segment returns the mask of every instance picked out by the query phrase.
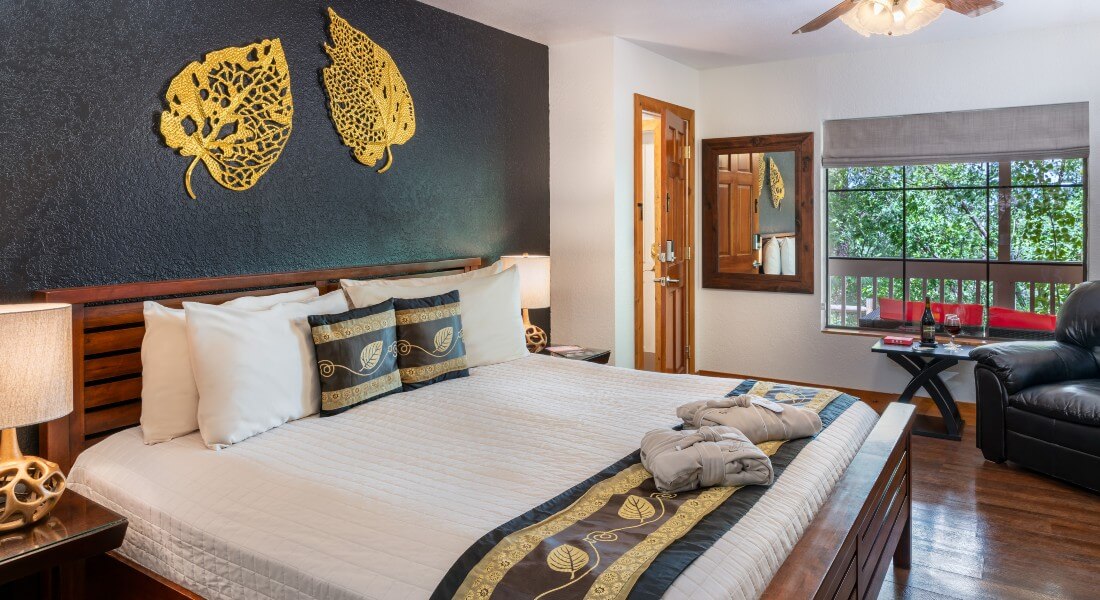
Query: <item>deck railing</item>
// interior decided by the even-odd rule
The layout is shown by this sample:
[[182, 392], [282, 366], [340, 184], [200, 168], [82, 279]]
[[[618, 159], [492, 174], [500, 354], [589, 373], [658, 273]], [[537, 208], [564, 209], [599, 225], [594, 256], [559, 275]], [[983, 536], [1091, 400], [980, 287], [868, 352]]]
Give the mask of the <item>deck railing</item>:
[[[851, 315], [857, 319], [879, 308], [879, 297], [901, 298], [905, 279], [909, 280], [911, 288], [918, 287], [920, 292], [910, 289], [909, 298], [930, 297], [934, 302], [985, 304], [985, 286], [992, 285], [991, 305], [1030, 312], [1056, 313], [1068, 292], [1085, 279], [1085, 269], [1082, 263], [1012, 262], [1007, 263], [964, 260], [829, 258], [828, 263], [829, 286], [838, 281], [841, 303], [832, 302], [834, 287], [828, 290], [830, 317], [839, 311], [840, 324], [847, 324]], [[848, 304], [854, 286], [855, 304]]]

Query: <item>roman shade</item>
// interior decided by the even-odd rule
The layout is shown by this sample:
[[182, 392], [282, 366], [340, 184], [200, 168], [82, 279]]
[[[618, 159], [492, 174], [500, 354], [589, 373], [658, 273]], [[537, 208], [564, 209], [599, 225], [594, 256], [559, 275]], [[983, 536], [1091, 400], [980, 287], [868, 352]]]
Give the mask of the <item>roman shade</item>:
[[1062, 104], [857, 119], [829, 120], [824, 123], [824, 147], [822, 166], [827, 168], [871, 166], [990, 162], [1087, 157], [1089, 150], [1089, 104], [1085, 102]]

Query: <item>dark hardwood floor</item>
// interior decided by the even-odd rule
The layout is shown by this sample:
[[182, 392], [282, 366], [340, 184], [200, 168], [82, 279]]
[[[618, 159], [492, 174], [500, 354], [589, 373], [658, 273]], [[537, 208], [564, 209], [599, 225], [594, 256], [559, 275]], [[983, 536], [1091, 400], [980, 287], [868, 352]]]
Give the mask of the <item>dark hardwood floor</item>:
[[[914, 436], [912, 441], [913, 475], [913, 548], [911, 569], [895, 569], [888, 575], [878, 600], [897, 598], [927, 599], [948, 598], [966, 600], [978, 598], [1065, 599], [1100, 599], [1100, 495], [1012, 465], [987, 463], [974, 443], [974, 404], [964, 404], [961, 411], [967, 423], [963, 441], [957, 442]], [[870, 402], [879, 409], [885, 404]]]

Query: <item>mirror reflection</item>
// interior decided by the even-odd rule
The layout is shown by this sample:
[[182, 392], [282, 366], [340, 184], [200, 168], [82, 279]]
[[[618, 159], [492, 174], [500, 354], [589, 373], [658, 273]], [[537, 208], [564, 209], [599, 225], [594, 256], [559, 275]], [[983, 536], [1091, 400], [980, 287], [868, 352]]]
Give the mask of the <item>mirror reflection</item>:
[[794, 151], [781, 152], [729, 154], [718, 154], [717, 200], [718, 216], [718, 271], [722, 273], [779, 275], [796, 276], [798, 248], [796, 230], [796, 218], [798, 190], [795, 170], [796, 158]]

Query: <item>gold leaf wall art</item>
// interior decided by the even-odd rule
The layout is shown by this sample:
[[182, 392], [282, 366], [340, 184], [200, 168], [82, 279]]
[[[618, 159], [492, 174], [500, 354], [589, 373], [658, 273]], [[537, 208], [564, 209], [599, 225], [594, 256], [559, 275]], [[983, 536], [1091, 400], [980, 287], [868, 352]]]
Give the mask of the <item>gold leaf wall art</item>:
[[328, 95], [330, 114], [335, 126], [345, 145], [351, 147], [357, 160], [367, 166], [374, 166], [385, 154], [386, 160], [378, 173], [386, 172], [393, 163], [393, 144], [403, 144], [413, 137], [416, 127], [413, 101], [405, 81], [389, 53], [375, 43], [364, 33], [356, 29], [329, 7], [329, 31], [333, 44], [323, 46], [333, 63], [322, 69], [322, 81]]
[[785, 196], [785, 188], [781, 173], [774, 159], [769, 157], [770, 171], [770, 186], [772, 198], [772, 203], [774, 208], [778, 209]]
[[277, 161], [291, 134], [293, 109], [288, 65], [279, 39], [271, 39], [241, 47], [230, 47], [208, 53], [201, 62], [191, 62], [170, 82], [166, 96], [168, 108], [161, 113], [160, 131], [167, 145], [178, 150], [181, 155], [194, 157], [185, 174], [185, 187], [189, 196], [194, 199], [191, 180], [195, 166], [201, 160], [213, 178], [224, 187], [237, 191], [249, 189]]

